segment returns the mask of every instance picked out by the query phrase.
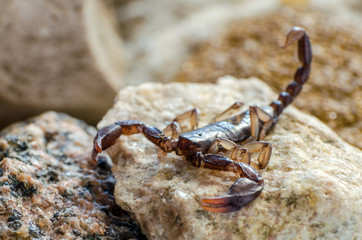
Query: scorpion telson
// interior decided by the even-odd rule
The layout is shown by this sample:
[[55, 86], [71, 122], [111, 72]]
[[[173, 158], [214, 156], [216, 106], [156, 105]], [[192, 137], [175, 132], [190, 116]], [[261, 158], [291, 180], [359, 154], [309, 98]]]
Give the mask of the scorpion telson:
[[[240, 178], [234, 183], [226, 194], [221, 196], [201, 199], [201, 206], [208, 211], [223, 213], [237, 211], [258, 197], [263, 189], [264, 181], [256, 169], [264, 169], [267, 165], [271, 156], [272, 148], [270, 143], [263, 141], [266, 134], [277, 123], [277, 118], [299, 93], [303, 85], [308, 79], [311, 67], [312, 56], [311, 45], [306, 31], [299, 27], [294, 27], [288, 32], [284, 48], [298, 40], [298, 57], [301, 65], [295, 73], [294, 80], [287, 87], [285, 91], [280, 93], [278, 99], [274, 101], [267, 107], [260, 107], [252, 104], [247, 111], [240, 113], [242, 104], [237, 102], [223, 112], [213, 118], [210, 124], [198, 129], [199, 113], [198, 109], [193, 109], [178, 116], [162, 131], [155, 127], [133, 120], [119, 121], [100, 129], [95, 137], [92, 157], [94, 161], [99, 153], [113, 145], [119, 136], [141, 133], [150, 141], [163, 151], [168, 153], [173, 151], [182, 156], [194, 166], [223, 171], [235, 172]], [[183, 134], [179, 124], [184, 122], [189, 122], [192, 130]], [[257, 162], [251, 161], [250, 155], [254, 152], [259, 152]]]

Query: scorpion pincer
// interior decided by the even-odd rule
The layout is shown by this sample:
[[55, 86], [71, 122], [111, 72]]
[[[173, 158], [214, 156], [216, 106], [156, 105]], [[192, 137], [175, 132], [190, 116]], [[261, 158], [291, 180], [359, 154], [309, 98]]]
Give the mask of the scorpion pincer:
[[[298, 56], [301, 66], [296, 70], [293, 81], [287, 86], [285, 91], [280, 93], [278, 99], [272, 102], [266, 107], [251, 105], [247, 111], [241, 112], [242, 103], [237, 102], [223, 112], [213, 118], [210, 124], [198, 129], [199, 113], [198, 109], [193, 109], [178, 116], [162, 131], [157, 128], [135, 120], [118, 121], [99, 130], [94, 140], [92, 157], [95, 161], [97, 155], [114, 144], [118, 137], [122, 135], [129, 135], [141, 133], [151, 142], [156, 145], [164, 152], [169, 153], [174, 151], [178, 155], [182, 156], [194, 166], [223, 171], [235, 172], [240, 178], [234, 183], [226, 194], [217, 197], [205, 198], [201, 200], [201, 206], [208, 211], [223, 213], [237, 211], [258, 197], [264, 186], [264, 181], [256, 169], [264, 169], [267, 165], [271, 156], [272, 148], [270, 143], [263, 141], [265, 136], [276, 123], [278, 117], [300, 92], [303, 85], [308, 79], [311, 68], [312, 54], [310, 40], [305, 30], [299, 27], [293, 27], [287, 34], [284, 48], [298, 40]], [[183, 134], [179, 125], [186, 122], [190, 124], [192, 130]], [[251, 161], [250, 155], [254, 152], [258, 152], [257, 162]]]

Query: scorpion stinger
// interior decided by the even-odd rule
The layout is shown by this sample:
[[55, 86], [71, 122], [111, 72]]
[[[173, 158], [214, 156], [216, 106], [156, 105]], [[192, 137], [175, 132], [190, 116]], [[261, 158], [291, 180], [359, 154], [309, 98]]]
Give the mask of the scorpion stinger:
[[[222, 213], [237, 211], [258, 197], [261, 193], [264, 186], [264, 181], [256, 169], [264, 169], [270, 160], [272, 148], [270, 143], [263, 141], [266, 134], [277, 123], [277, 118], [281, 113], [293, 100], [301, 90], [303, 85], [308, 79], [311, 67], [312, 56], [311, 45], [307, 33], [301, 27], [294, 27], [287, 33], [285, 48], [298, 40], [298, 56], [302, 66], [298, 68], [294, 76], [294, 81], [288, 85], [285, 92], [281, 92], [278, 99], [266, 107], [251, 105], [248, 111], [240, 112], [242, 104], [237, 102], [214, 118], [210, 124], [198, 129], [199, 111], [195, 108], [178, 116], [162, 131], [157, 128], [134, 120], [118, 121], [99, 130], [94, 140], [92, 159], [96, 160], [97, 155], [114, 144], [117, 139], [122, 135], [142, 134], [150, 141], [166, 153], [175, 151], [177, 155], [184, 156], [194, 167], [202, 167], [215, 170], [232, 172], [238, 174], [239, 179], [234, 183], [226, 194], [217, 197], [205, 198], [201, 200], [201, 205], [205, 210]], [[182, 133], [181, 123], [186, 123], [188, 121], [191, 128], [190, 132]], [[256, 163], [251, 160], [250, 153], [259, 153]]]

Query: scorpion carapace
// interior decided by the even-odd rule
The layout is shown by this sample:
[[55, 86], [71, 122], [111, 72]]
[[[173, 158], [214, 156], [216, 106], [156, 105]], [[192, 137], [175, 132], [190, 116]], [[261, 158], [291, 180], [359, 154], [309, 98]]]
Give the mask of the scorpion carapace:
[[[303, 85], [308, 79], [311, 67], [312, 53], [309, 38], [305, 30], [299, 27], [294, 27], [288, 32], [284, 48], [298, 40], [298, 56], [301, 63], [294, 76], [294, 80], [287, 87], [285, 91], [279, 94], [279, 98], [266, 107], [251, 105], [247, 111], [240, 113], [242, 104], [237, 102], [220, 114], [213, 118], [210, 124], [198, 129], [199, 112], [196, 108], [186, 112], [177, 117], [162, 131], [155, 127], [133, 120], [119, 121], [100, 129], [95, 137], [92, 157], [94, 161], [99, 153], [113, 145], [119, 136], [141, 133], [150, 141], [163, 151], [168, 153], [173, 151], [182, 156], [194, 166], [237, 173], [240, 178], [234, 183], [226, 194], [221, 196], [201, 199], [201, 206], [208, 211], [224, 213], [237, 211], [258, 197], [263, 189], [264, 182], [257, 170], [265, 168], [269, 161], [272, 150], [271, 144], [263, 141], [266, 134], [273, 127], [282, 111], [288, 106], [299, 93]], [[192, 131], [185, 133], [181, 132], [180, 123], [189, 122]], [[257, 162], [251, 161], [250, 155], [254, 152], [259, 152]]]

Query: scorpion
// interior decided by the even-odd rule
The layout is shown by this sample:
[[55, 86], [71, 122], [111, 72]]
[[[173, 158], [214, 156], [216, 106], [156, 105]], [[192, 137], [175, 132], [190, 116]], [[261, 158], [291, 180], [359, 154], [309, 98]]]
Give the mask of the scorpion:
[[[266, 135], [278, 121], [278, 117], [300, 92], [304, 83], [308, 80], [311, 68], [312, 52], [309, 37], [304, 29], [300, 27], [294, 27], [287, 33], [284, 48], [298, 41], [298, 58], [301, 64], [294, 74], [294, 79], [279, 96], [277, 100], [272, 101], [269, 106], [263, 107], [251, 104], [247, 111], [242, 112], [243, 103], [237, 102], [213, 118], [209, 125], [198, 128], [199, 112], [197, 108], [190, 110], [178, 116], [162, 130], [136, 120], [119, 121], [99, 129], [94, 139], [94, 144], [91, 159], [96, 160], [97, 155], [114, 144], [121, 135], [131, 135], [140, 133], [166, 153], [174, 152], [178, 155], [182, 156], [194, 166], [215, 170], [234, 172], [240, 178], [232, 185], [227, 193], [216, 197], [203, 198], [200, 204], [203, 209], [213, 212], [224, 213], [238, 211], [258, 197], [264, 188], [264, 181], [257, 170], [266, 168], [271, 156], [273, 146], [264, 140]], [[191, 128], [191, 132], [181, 132], [181, 123], [188, 123]], [[253, 152], [259, 153], [256, 161], [250, 159]]]

